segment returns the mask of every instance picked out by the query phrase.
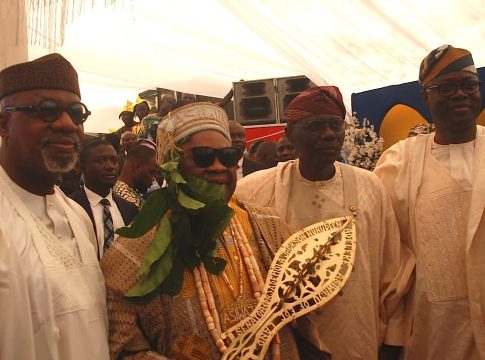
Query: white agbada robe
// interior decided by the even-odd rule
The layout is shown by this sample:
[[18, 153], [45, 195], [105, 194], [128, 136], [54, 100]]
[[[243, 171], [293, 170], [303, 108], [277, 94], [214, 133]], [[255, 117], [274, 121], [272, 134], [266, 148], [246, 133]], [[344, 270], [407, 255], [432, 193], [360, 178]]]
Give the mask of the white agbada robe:
[[277, 167], [257, 172], [238, 181], [235, 196], [240, 199], [260, 205], [274, 207], [281, 218], [289, 224], [291, 230], [295, 231], [325, 218], [340, 216], [346, 213], [346, 206], [352, 202], [354, 196], [357, 203], [357, 250], [354, 270], [341, 294], [319, 309], [297, 322], [301, 333], [319, 349], [332, 354], [332, 359], [377, 359], [378, 348], [384, 342], [390, 345], [401, 345], [403, 341], [401, 295], [404, 291], [407, 283], [400, 280], [408, 278], [414, 261], [401, 252], [397, 224], [390, 202], [379, 180], [371, 172], [335, 162], [336, 172], [334, 177], [326, 181], [308, 181], [301, 176], [298, 159], [283, 163], [279, 163]]
[[434, 134], [416, 136], [397, 143], [385, 152], [379, 160], [375, 172], [382, 180], [391, 198], [399, 223], [402, 241], [414, 252], [417, 259], [414, 285], [406, 300], [406, 313], [408, 340], [405, 349], [405, 359], [485, 359], [485, 223], [484, 213], [485, 203], [485, 128], [477, 125], [477, 135], [474, 143], [440, 146], [433, 143]]
[[104, 282], [92, 243], [95, 239], [91, 224], [83, 209], [73, 201], [69, 199], [56, 187], [53, 195], [39, 196], [30, 193], [13, 183], [0, 165], [0, 206], [2, 217], [0, 228], [0, 306], [2, 313], [0, 324], [0, 359], [43, 360], [62, 360], [109, 359], [107, 318]]

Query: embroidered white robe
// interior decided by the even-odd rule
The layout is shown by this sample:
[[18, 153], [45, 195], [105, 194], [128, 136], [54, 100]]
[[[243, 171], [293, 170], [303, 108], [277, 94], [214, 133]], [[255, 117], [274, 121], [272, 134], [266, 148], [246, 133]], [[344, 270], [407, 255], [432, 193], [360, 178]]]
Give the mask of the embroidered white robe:
[[[395, 144], [382, 155], [375, 170], [376, 175], [380, 177], [390, 196], [398, 219], [402, 241], [411, 249], [417, 258], [416, 277], [412, 290], [405, 299], [408, 340], [405, 349], [405, 358], [435, 359], [439, 358], [454, 359], [485, 359], [485, 230], [485, 220], [483, 216], [485, 205], [485, 128], [477, 125], [470, 194], [463, 198], [457, 181], [453, 181], [445, 168], [431, 174], [428, 166], [434, 166], [429, 147], [434, 134], [416, 136]], [[435, 204], [432, 214], [426, 215], [421, 209], [423, 195], [432, 201], [441, 197], [441, 204]], [[448, 232], [461, 233], [461, 239], [442, 234], [443, 227], [453, 223]], [[433, 181], [441, 188], [430, 189], [428, 183]], [[461, 257], [451, 256], [450, 251], [462, 252]], [[431, 239], [432, 229], [439, 235]], [[454, 244], [443, 243], [446, 238]], [[449, 211], [460, 208], [453, 214]], [[457, 207], [455, 203], [463, 204]]]
[[[341, 296], [337, 296], [324, 306], [299, 321], [299, 329], [311, 342], [321, 350], [332, 354], [332, 359], [377, 359], [379, 346], [384, 342], [390, 345], [402, 345], [404, 335], [402, 331], [400, 298], [405, 289], [413, 261], [406, 252], [401, 252], [397, 223], [389, 200], [380, 181], [371, 172], [335, 162], [336, 174], [331, 180], [312, 182], [303, 179], [300, 173], [298, 159], [283, 163], [279, 163], [277, 167], [257, 172], [238, 181], [235, 195], [239, 198], [263, 206], [274, 207], [281, 218], [289, 224], [291, 230], [295, 231], [329, 216], [335, 217], [346, 210], [346, 193], [351, 190], [356, 193], [357, 211], [357, 246], [355, 268], [343, 290]], [[348, 181], [349, 173], [353, 175], [354, 181]]]
[[2, 313], [0, 320], [0, 359], [43, 360], [62, 360], [109, 359], [107, 339], [107, 317], [104, 282], [93, 246], [94, 234], [89, 220], [80, 206], [68, 198], [56, 187], [54, 194], [42, 197], [29, 193], [12, 182], [0, 166], [0, 206], [2, 217], [0, 225], [0, 306]]

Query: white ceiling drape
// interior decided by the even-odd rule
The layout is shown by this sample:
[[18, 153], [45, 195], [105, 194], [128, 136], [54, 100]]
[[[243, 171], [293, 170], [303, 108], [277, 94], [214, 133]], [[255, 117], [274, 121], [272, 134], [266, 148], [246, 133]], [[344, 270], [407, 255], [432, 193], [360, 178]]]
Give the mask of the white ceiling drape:
[[[481, 42], [485, 37], [485, 8], [483, 0], [342, 0], [338, 1], [322, 0], [287, 1], [283, 0], [116, 0], [116, 5], [107, 7], [102, 4], [87, 5], [65, 28], [65, 40], [62, 46], [54, 44], [54, 49], [68, 58], [80, 72], [83, 100], [94, 113], [86, 123], [86, 131], [103, 132], [121, 125], [117, 117], [120, 108], [127, 99], [134, 101], [138, 92], [158, 87], [175, 89], [186, 92], [222, 97], [231, 87], [233, 81], [261, 79], [306, 74], [314, 83], [340, 86], [349, 110], [351, 93], [416, 80], [420, 61], [430, 50], [446, 43], [471, 50], [477, 66], [485, 66], [485, 48]], [[44, 47], [29, 46], [29, 58], [34, 58], [48, 52]]]
[[28, 57], [28, 42], [26, 24], [26, 15], [25, 6], [23, 1], [13, 1], [6, 6], [7, 4], [1, 1], [12, 1], [10, 0], [0, 0], [0, 70], [12, 64], [27, 61]]
[[350, 111], [350, 93], [416, 80], [420, 61], [434, 48], [446, 43], [470, 49], [480, 64], [485, 65], [485, 48], [478, 43], [485, 35], [485, 2], [473, 1], [369, 0], [365, 1], [345, 0], [312, 0], [300, 2], [291, 1], [285, 2], [273, 0], [220, 0], [220, 2], [284, 58], [317, 84], [338, 85], [341, 89]]

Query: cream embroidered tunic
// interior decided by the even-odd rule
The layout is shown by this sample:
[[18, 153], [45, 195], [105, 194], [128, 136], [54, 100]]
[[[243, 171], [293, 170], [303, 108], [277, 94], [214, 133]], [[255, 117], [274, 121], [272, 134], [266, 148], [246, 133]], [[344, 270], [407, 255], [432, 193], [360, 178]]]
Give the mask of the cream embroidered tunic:
[[345, 214], [351, 201], [357, 202], [357, 244], [355, 268], [341, 294], [322, 307], [299, 321], [300, 332], [321, 350], [331, 354], [333, 360], [346, 359], [377, 359], [378, 348], [384, 341], [391, 345], [401, 345], [403, 340], [401, 324], [402, 309], [399, 305], [400, 295], [406, 284], [401, 282], [412, 267], [412, 260], [401, 254], [397, 223], [390, 203], [379, 180], [371, 172], [335, 162], [336, 172], [334, 177], [326, 181], [311, 182], [301, 177], [298, 159], [283, 163], [279, 163], [277, 167], [257, 172], [238, 181], [235, 195], [239, 198], [263, 206], [274, 207], [283, 220], [289, 224], [290, 230], [295, 231], [325, 218], [334, 217]]
[[2, 217], [0, 228], [0, 247], [8, 253], [0, 255], [0, 306], [2, 313], [0, 331], [0, 358], [29, 360], [34, 359], [44, 360], [109, 359], [107, 342], [107, 322], [104, 283], [92, 243], [94, 236], [91, 224], [81, 208], [55, 188], [54, 194], [42, 197], [29, 193], [12, 182], [0, 166], [0, 205]]
[[477, 125], [477, 135], [474, 142], [444, 146], [433, 143], [434, 134], [422, 135], [399, 142], [385, 152], [379, 161], [375, 172], [382, 180], [391, 198], [398, 218], [402, 241], [413, 250], [417, 259], [414, 284], [406, 299], [406, 314], [408, 339], [405, 349], [405, 359], [485, 359], [485, 244], [485, 220], [483, 216], [485, 205], [485, 128]]

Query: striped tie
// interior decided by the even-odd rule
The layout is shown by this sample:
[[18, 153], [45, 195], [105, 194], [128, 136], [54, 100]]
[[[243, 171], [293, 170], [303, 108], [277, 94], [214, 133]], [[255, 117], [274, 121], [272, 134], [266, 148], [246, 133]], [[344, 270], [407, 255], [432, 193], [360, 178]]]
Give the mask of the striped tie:
[[114, 233], [113, 222], [112, 217], [110, 211], [110, 203], [108, 199], [103, 199], [99, 202], [103, 205], [103, 213], [104, 235], [104, 251], [107, 251], [111, 244], [114, 238]]

